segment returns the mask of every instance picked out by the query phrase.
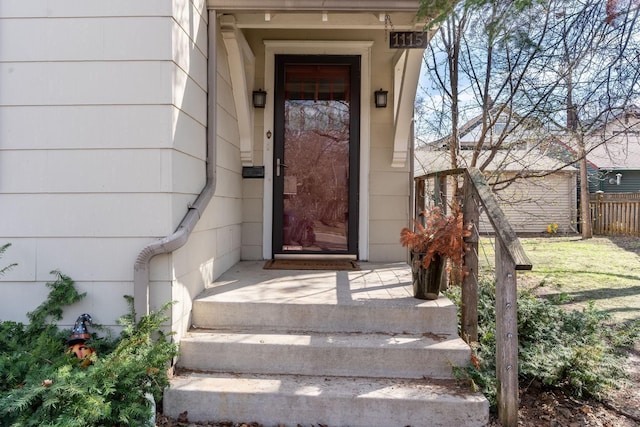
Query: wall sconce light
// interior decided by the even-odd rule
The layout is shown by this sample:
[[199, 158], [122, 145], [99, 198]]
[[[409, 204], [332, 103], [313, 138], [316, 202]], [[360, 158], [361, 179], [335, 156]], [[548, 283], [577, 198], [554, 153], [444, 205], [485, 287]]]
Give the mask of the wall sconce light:
[[261, 89], [255, 91], [253, 91], [252, 96], [253, 104], [254, 108], [265, 108], [266, 102], [266, 97], [267, 93]]
[[387, 104], [387, 97], [388, 91], [384, 91], [382, 88], [374, 92], [374, 94], [375, 104], [376, 108], [386, 108]]

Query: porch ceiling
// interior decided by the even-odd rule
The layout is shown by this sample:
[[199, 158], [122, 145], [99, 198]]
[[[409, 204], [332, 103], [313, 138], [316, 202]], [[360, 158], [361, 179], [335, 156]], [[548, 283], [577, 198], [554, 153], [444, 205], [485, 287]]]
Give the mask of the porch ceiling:
[[[209, 8], [225, 14], [234, 13], [236, 21], [237, 28], [298, 28], [311, 29], [315, 28], [328, 29], [371, 29], [408, 30], [419, 29], [425, 26], [424, 22], [416, 22], [416, 15], [419, 5], [419, 1], [409, 0], [400, 1], [378, 0], [355, 1], [337, 0], [208, 0], [207, 4]], [[390, 22], [385, 23], [385, 16], [390, 17]]]
[[[358, 29], [399, 30], [404, 31], [424, 28], [425, 24], [416, 21], [415, 12], [411, 13], [399, 12], [395, 13], [387, 12], [324, 12], [320, 11], [300, 12], [281, 11], [277, 12], [270, 11], [254, 12], [235, 11], [236, 24], [238, 28], [287, 29]], [[385, 15], [389, 15], [391, 22], [385, 25]], [[225, 11], [226, 14], [233, 11]]]

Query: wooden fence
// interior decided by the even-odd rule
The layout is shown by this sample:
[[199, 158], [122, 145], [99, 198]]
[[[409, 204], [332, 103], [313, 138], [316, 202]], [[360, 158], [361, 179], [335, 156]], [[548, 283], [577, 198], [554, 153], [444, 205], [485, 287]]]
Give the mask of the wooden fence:
[[[469, 274], [464, 277], [462, 288], [461, 327], [462, 336], [472, 341], [478, 340], [478, 251], [480, 210], [484, 211], [489, 219], [495, 234], [496, 334], [496, 375], [498, 382], [497, 404], [499, 419], [503, 427], [516, 427], [518, 420], [518, 341], [517, 318], [517, 293], [516, 270], [530, 270], [532, 265], [525, 253], [522, 246], [481, 172], [477, 168], [448, 170], [416, 177], [414, 190], [416, 219], [425, 207], [434, 203], [440, 204], [446, 200], [446, 180], [449, 175], [464, 182], [464, 193], [461, 197], [465, 224], [471, 222], [474, 226], [474, 233], [465, 240], [470, 249], [465, 256], [465, 268]], [[432, 193], [428, 188], [435, 189]]]
[[619, 236], [623, 235], [632, 236], [640, 236], [640, 193], [597, 193], [590, 196], [590, 210], [593, 227], [593, 233], [597, 235]]

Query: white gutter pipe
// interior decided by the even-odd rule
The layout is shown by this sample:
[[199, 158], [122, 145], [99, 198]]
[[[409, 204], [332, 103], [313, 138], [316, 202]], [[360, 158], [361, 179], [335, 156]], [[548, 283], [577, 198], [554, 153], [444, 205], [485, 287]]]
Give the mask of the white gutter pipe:
[[208, 49], [207, 74], [208, 78], [207, 111], [207, 123], [206, 144], [207, 148], [206, 169], [206, 181], [205, 185], [193, 204], [189, 206], [188, 211], [177, 228], [173, 233], [150, 244], [143, 248], [137, 257], [134, 268], [134, 305], [137, 321], [143, 315], [148, 315], [150, 310], [149, 293], [150, 276], [149, 271], [151, 259], [157, 255], [171, 253], [186, 244], [190, 235], [213, 196], [216, 186], [216, 175], [215, 171], [216, 157], [216, 92], [216, 82], [217, 64], [216, 57], [217, 35], [217, 22], [215, 10], [208, 10]]

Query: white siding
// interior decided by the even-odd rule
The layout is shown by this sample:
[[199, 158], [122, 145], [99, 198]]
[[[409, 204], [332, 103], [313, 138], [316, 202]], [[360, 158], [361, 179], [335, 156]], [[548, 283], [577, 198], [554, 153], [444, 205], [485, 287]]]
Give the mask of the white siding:
[[0, 94], [0, 106], [13, 106], [47, 105], [55, 107], [62, 105], [167, 104], [171, 103], [171, 86], [167, 84], [171, 77], [173, 66], [169, 62], [153, 61], [130, 62], [126, 61], [116, 61], [68, 62], [14, 62], [0, 64], [0, 73], [3, 77], [3, 90]]
[[46, 0], [34, 0], [30, 1], [16, 0], [3, 0], [0, 4], [0, 18], [26, 18], [30, 19], [41, 18], [62, 18], [69, 17], [78, 18], [125, 17], [172, 16], [172, 5], [171, 1], [149, 0], [137, 0], [133, 2], [129, 0], [112, 0], [108, 2], [87, 2], [83, 0], [50, 1]]
[[[87, 16], [85, 20], [74, 17], [32, 16], [27, 19], [8, 19], [7, 15], [3, 14], [4, 19], [0, 31], [0, 48], [3, 57], [10, 58], [14, 61], [33, 61], [37, 63], [44, 61], [73, 61], [130, 60], [134, 61], [145, 60], [164, 60], [170, 57], [171, 53], [170, 35], [169, 30], [171, 22], [164, 17], [135, 17], [127, 16], [115, 17]], [[15, 34], [21, 34], [20, 42], [16, 43]], [[6, 1], [0, 7], [0, 13], [4, 12]], [[57, 3], [56, 10], [63, 5]], [[42, 2], [21, 2], [25, 3], [44, 3]], [[30, 49], [23, 49], [26, 44]]]
[[409, 212], [409, 190], [410, 186], [408, 173], [390, 168], [390, 148], [383, 150], [372, 149], [372, 167], [370, 179], [370, 208], [369, 223], [370, 245], [370, 260], [383, 262], [390, 261], [400, 261], [406, 259], [406, 251], [399, 243], [400, 230], [408, 224]]
[[242, 259], [249, 260], [259, 260], [263, 259], [262, 249], [263, 239], [262, 241], [263, 231], [263, 192], [264, 184], [262, 179], [245, 179], [243, 182], [243, 201], [242, 210], [243, 214], [242, 235]]
[[[80, 149], [84, 150], [97, 149], [126, 149], [171, 148], [172, 106], [167, 105], [89, 105], [49, 106], [43, 105], [21, 106], [0, 106], [0, 130], [2, 136], [0, 147], [4, 151], [11, 150]], [[5, 85], [1, 79], [0, 84]]]
[[[533, 173], [556, 170], [543, 177], [519, 179], [505, 188], [500, 188], [494, 192], [498, 202], [516, 233], [546, 233], [548, 224], [558, 224], [558, 233], [575, 233], [577, 217], [577, 169], [570, 167], [561, 168], [557, 160], [532, 152], [499, 153], [487, 170], [498, 165], [508, 169], [499, 176], [501, 181], [511, 179], [518, 170], [518, 165], [526, 164], [535, 165], [536, 170], [528, 170]], [[448, 168], [448, 154], [444, 151], [416, 150], [415, 175], [419, 176]], [[482, 233], [493, 232], [492, 227], [486, 216], [482, 214], [479, 228]], [[432, 186], [428, 191], [433, 192]], [[461, 154], [467, 155], [468, 151]]]
[[[236, 120], [227, 60], [221, 36], [219, 34], [217, 49], [217, 66], [216, 93], [217, 105], [216, 172], [216, 191], [212, 200], [200, 219], [187, 244], [173, 254], [173, 278], [171, 299], [179, 302], [172, 308], [172, 329], [177, 332], [178, 339], [190, 324], [191, 301], [203, 288], [240, 260], [242, 208], [242, 188], [238, 125]], [[187, 27], [181, 27], [184, 31], [175, 33], [174, 43], [179, 43], [174, 49], [183, 64], [191, 64], [193, 71], [189, 74], [184, 87], [185, 95], [177, 100], [184, 103], [185, 116], [196, 117], [197, 121], [206, 120], [206, 110], [200, 111], [201, 106], [206, 106], [206, 98], [202, 98], [199, 89], [201, 84], [206, 84], [206, 68], [200, 68], [207, 63], [201, 57], [201, 52], [206, 52], [206, 45], [199, 45], [202, 40], [206, 41], [206, 26], [203, 21], [198, 28], [192, 25], [187, 36]], [[184, 161], [177, 170], [174, 182], [179, 182], [181, 176], [185, 177], [194, 171], [190, 162]], [[193, 40], [198, 40], [196, 49], [191, 46]], [[193, 107], [189, 113], [188, 103], [193, 103]], [[198, 118], [200, 113], [205, 113], [202, 117]], [[201, 178], [205, 174], [196, 174]], [[186, 57], [184, 52], [191, 52]], [[185, 22], [192, 21], [185, 18]]]
[[[106, 2], [67, 1], [63, 2], [9, 0], [0, 2], [0, 199], [4, 216], [0, 224], [0, 243], [10, 242], [14, 245], [0, 262], [19, 262], [18, 266], [0, 279], [0, 318], [26, 321], [24, 314], [41, 303], [47, 291], [43, 284], [54, 279], [48, 272], [57, 268], [74, 279], [80, 290], [89, 292], [84, 301], [69, 312], [62, 323], [70, 326], [80, 312], [89, 311], [100, 324], [111, 325], [126, 311], [125, 294], [133, 295], [133, 266], [140, 249], [154, 240], [172, 233], [205, 183], [207, 62], [207, 15], [203, 0], [117, 0]], [[230, 237], [238, 254], [240, 237], [232, 226], [240, 221], [239, 203], [231, 202], [226, 224], [210, 221], [180, 253], [155, 257], [151, 263], [151, 296], [153, 309], [174, 298], [180, 285], [195, 294], [228, 265], [233, 248], [218, 249], [218, 232]], [[173, 313], [188, 312], [191, 303], [181, 298]], [[211, 207], [204, 215], [214, 216]], [[174, 317], [173, 324], [185, 321]]]
[[[497, 194], [499, 204], [516, 233], [547, 233], [547, 226], [554, 223], [558, 225], [558, 233], [575, 233], [577, 216], [576, 176], [575, 172], [558, 172], [542, 178], [531, 178], [519, 181]], [[487, 218], [483, 214], [480, 226], [481, 233], [492, 232], [492, 228]]]
[[[407, 258], [407, 251], [399, 243], [400, 230], [408, 224], [410, 216], [409, 207], [409, 193], [411, 186], [409, 179], [409, 158], [403, 168], [391, 168], [393, 146], [394, 124], [394, 105], [391, 101], [387, 108], [371, 108], [371, 136], [369, 192], [370, 196], [370, 216], [369, 231], [370, 237], [369, 260], [374, 261], [401, 261]], [[393, 93], [393, 57], [398, 52], [386, 49], [384, 33], [379, 33], [375, 39], [372, 61], [371, 93], [379, 88], [389, 89], [388, 100], [395, 100], [397, 95]], [[409, 127], [412, 123], [403, 123], [399, 125]]]
[[406, 250], [399, 243], [400, 230], [407, 226], [409, 214], [409, 178], [407, 173], [402, 172], [379, 172], [371, 175], [370, 184], [371, 191], [370, 254], [370, 259], [378, 261], [397, 261], [406, 259]]

